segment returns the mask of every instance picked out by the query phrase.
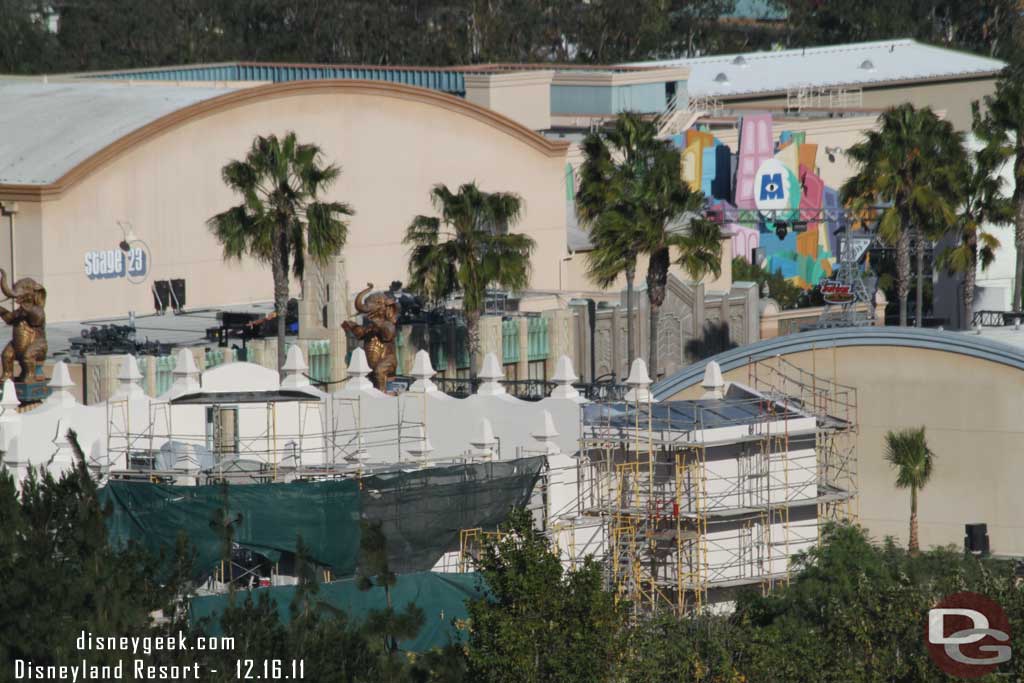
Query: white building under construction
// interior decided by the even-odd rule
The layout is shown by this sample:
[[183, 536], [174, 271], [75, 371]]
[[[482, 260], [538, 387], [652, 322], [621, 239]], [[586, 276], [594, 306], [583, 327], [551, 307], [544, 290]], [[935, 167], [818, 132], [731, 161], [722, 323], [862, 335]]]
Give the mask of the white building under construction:
[[[387, 395], [371, 387], [361, 351], [354, 353], [347, 384], [331, 394], [309, 387], [299, 349], [291, 348], [284, 381], [274, 372], [243, 363], [225, 365], [200, 374], [183, 351], [175, 386], [155, 400], [141, 392], [134, 358], [124, 357], [121, 389], [103, 405], [81, 406], [69, 395], [67, 372], [55, 372], [53, 395], [37, 408], [21, 413], [14, 400], [0, 401], [0, 436], [5, 464], [23, 478], [29, 468], [43, 463], [57, 471], [74, 463], [63, 433], [74, 428], [88, 464], [101, 481], [193, 487], [225, 482], [238, 485], [377, 478], [382, 488], [396, 476], [409, 480], [385, 507], [369, 490], [361, 494], [363, 513], [375, 515], [397, 536], [415, 522], [425, 545], [415, 569], [466, 570], [482, 534], [493, 533], [512, 499], [528, 504], [569, 565], [589, 554], [599, 558], [606, 568], [608, 585], [638, 615], [666, 610], [681, 615], [732, 599], [736, 589], [753, 586], [766, 590], [788, 579], [791, 556], [816, 544], [824, 521], [856, 517], [857, 480], [852, 436], [856, 429], [856, 397], [853, 389], [820, 379], [778, 359], [752, 364], [747, 383], [724, 383], [716, 363], [709, 364], [702, 399], [656, 402], [642, 360], [635, 361], [622, 399], [587, 402], [572, 385], [576, 378], [568, 358], [561, 359], [551, 396], [533, 403], [506, 394], [498, 361], [489, 353], [480, 372], [477, 393], [461, 400], [447, 396], [432, 383], [429, 356], [421, 350], [412, 374], [418, 379], [405, 394]], [[449, 499], [430, 501], [442, 481], [455, 487]], [[159, 511], [153, 511], [151, 536], [160, 526]], [[252, 548], [262, 548], [255, 528]], [[527, 467], [537, 479], [522, 479]], [[205, 518], [191, 521], [205, 529]]]

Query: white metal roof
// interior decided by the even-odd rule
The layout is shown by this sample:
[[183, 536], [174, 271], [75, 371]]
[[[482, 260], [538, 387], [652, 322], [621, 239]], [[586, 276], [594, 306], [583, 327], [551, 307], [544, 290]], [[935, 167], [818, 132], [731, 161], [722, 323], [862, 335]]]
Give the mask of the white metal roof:
[[1004, 62], [963, 52], [932, 46], [908, 39], [892, 40], [777, 51], [724, 55], [633, 63], [637, 66], [687, 65], [692, 69], [687, 88], [691, 97], [715, 97], [724, 98], [762, 93], [775, 93], [803, 87], [867, 87], [895, 82], [989, 74], [999, 71], [1005, 66]]
[[224, 88], [186, 87], [87, 82], [83, 83], [0, 81], [0, 184], [21, 184], [42, 185], [54, 182], [86, 158], [129, 133], [165, 115], [187, 106], [229, 92]]

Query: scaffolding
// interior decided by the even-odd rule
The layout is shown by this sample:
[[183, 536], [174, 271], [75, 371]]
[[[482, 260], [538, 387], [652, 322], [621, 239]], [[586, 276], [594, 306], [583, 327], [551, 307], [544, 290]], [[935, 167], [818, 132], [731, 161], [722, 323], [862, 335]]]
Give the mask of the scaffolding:
[[357, 397], [331, 396], [324, 398], [299, 392], [251, 392], [258, 395], [206, 396], [195, 394], [195, 403], [180, 403], [180, 399], [140, 401], [125, 395], [106, 401], [106, 457], [90, 459], [90, 464], [100, 473], [122, 479], [207, 483], [224, 480], [234, 483], [260, 483], [360, 476], [375, 469], [364, 464], [371, 459], [391, 461], [390, 467], [400, 466], [414, 460], [406, 451], [421, 443], [426, 425], [425, 400], [413, 393], [396, 402], [395, 418], [373, 423], [365, 418], [363, 402]]
[[582, 406], [578, 465], [579, 518], [599, 519], [603, 526], [607, 583], [618, 599], [626, 604], [634, 617], [666, 611], [681, 615], [693, 613], [727, 598], [738, 587], [757, 587], [766, 592], [789, 579], [789, 557], [817, 543], [823, 520], [853, 517], [856, 485], [852, 432], [856, 424], [855, 390], [817, 378], [778, 358], [769, 363], [751, 363], [749, 387], [733, 383], [727, 396], [696, 401], [595, 403]]

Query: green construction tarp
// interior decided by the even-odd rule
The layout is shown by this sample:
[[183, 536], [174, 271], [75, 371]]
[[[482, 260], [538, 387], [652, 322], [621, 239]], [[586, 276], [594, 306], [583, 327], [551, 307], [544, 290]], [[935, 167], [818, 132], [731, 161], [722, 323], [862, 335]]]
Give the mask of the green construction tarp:
[[379, 522], [387, 542], [389, 566], [392, 571], [403, 573], [432, 569], [445, 553], [460, 550], [460, 530], [474, 528], [493, 529], [506, 520], [512, 508], [527, 506], [546, 460], [544, 455], [507, 461], [498, 461], [385, 473], [363, 478], [363, 518], [368, 521]]
[[[355, 571], [360, 539], [360, 496], [358, 482], [351, 480], [242, 485], [227, 486], [226, 519], [237, 520], [234, 526], [234, 542], [275, 561], [282, 552], [295, 552], [299, 533], [313, 561], [333, 568], [338, 575], [350, 575]], [[218, 511], [226, 508], [223, 487], [216, 485], [191, 487], [112, 481], [100, 490], [101, 504], [112, 503], [113, 512], [107, 523], [112, 544], [118, 545], [134, 539], [156, 554], [162, 548], [173, 549], [179, 532], [184, 532], [197, 553], [194, 568], [197, 576], [208, 574], [222, 557], [221, 535], [212, 524]]]
[[[294, 553], [299, 533], [313, 561], [331, 568], [337, 577], [351, 576], [355, 571], [359, 555], [360, 520], [379, 523], [386, 539], [390, 569], [398, 574], [431, 570], [445, 553], [459, 550], [460, 530], [474, 528], [493, 529], [507, 518], [510, 509], [528, 505], [545, 462], [544, 455], [514, 460], [444, 466], [389, 472], [356, 479], [309, 482], [227, 485], [226, 518], [235, 521], [233, 542], [276, 562], [283, 552]], [[214, 485], [187, 487], [138, 482], [110, 481], [100, 492], [101, 504], [112, 503], [113, 513], [107, 522], [111, 540], [116, 546], [134, 539], [153, 552], [174, 548], [178, 534], [184, 532], [198, 553], [194, 567], [195, 579], [210, 574], [222, 558], [222, 536], [212, 524], [218, 512], [225, 509], [225, 487]]]
[[[483, 594], [477, 574], [419, 572], [398, 576], [396, 584], [391, 588], [392, 605], [399, 612], [409, 604], [414, 604], [424, 611], [424, 624], [415, 638], [402, 641], [398, 644], [403, 650], [417, 652], [443, 647], [457, 638], [460, 629], [454, 624], [467, 618], [466, 600], [479, 597]], [[359, 591], [353, 578], [320, 585], [316, 600], [346, 614], [352, 625], [362, 624], [370, 610], [383, 610], [386, 606], [384, 588], [375, 587], [367, 591]], [[229, 604], [227, 594], [192, 598], [189, 616], [195, 626], [204, 619], [209, 619], [205, 629], [208, 635], [222, 635], [220, 619]], [[290, 606], [296, 590], [294, 586], [256, 588], [251, 592], [254, 603], [259, 600], [261, 594], [267, 594], [274, 603], [282, 624], [290, 621]], [[234, 597], [236, 606], [242, 605], [247, 597], [247, 592], [237, 592]]]

